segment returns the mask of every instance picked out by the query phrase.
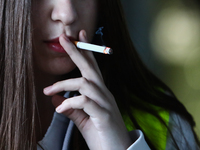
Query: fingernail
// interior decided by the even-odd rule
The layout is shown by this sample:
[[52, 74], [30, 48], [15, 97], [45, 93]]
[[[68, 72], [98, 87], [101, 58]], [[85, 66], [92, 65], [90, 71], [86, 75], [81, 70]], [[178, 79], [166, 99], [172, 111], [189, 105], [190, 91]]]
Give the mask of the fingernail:
[[47, 86], [49, 87], [44, 88], [44, 92], [49, 92], [52, 88], [52, 86]]
[[69, 42], [70, 41], [69, 38], [67, 38], [65, 34], [63, 34], [63, 38], [67, 41]]
[[87, 40], [87, 35], [85, 30], [83, 33], [84, 38]]
[[56, 112], [60, 113], [62, 108], [62, 104], [61, 104], [56, 108]]

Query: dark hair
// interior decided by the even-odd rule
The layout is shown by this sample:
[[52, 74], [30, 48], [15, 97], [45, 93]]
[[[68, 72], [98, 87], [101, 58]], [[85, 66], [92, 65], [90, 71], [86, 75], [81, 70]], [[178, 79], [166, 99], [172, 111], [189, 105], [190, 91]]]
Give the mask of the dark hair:
[[[0, 149], [5, 150], [9, 149], [18, 150], [36, 149], [36, 132], [35, 134], [36, 103], [33, 74], [32, 51], [31, 6], [31, 0], [1, 0], [0, 5], [0, 80], [0, 135]], [[97, 60], [105, 80], [106, 84], [115, 97], [122, 114], [127, 114], [136, 128], [143, 130], [137, 122], [132, 111], [134, 107], [144, 112], [149, 113], [155, 116], [164, 124], [164, 122], [157, 112], [143, 103], [157, 106], [169, 111], [173, 111], [185, 118], [193, 128], [195, 124], [191, 116], [186, 110], [184, 106], [178, 101], [169, 88], [156, 77], [144, 66], [135, 50], [126, 27], [125, 21], [121, 7], [120, 0], [100, 0], [100, 20], [99, 24], [104, 26], [104, 39], [107, 45], [113, 48], [114, 52], [113, 56], [96, 55]], [[146, 136], [146, 140], [152, 149], [157, 149], [150, 140], [151, 137]], [[169, 92], [171, 96], [167, 95], [159, 89]]]
[[0, 5], [0, 50], [1, 54], [0, 57], [0, 94], [1, 92], [0, 101], [0, 150], [7, 150], [19, 150], [36, 149], [35, 132], [35, 98], [33, 73], [32, 64], [32, 46], [31, 23], [31, 0], [1, 0]]
[[[120, 1], [121, 0], [105, 0], [101, 2], [101, 8], [100, 25], [104, 27], [104, 40], [106, 44], [114, 49], [114, 54], [105, 58], [105, 56], [99, 55], [96, 56], [100, 67], [103, 74], [104, 79], [107, 86], [111, 91], [115, 97], [122, 114], [127, 115], [130, 119], [135, 127], [144, 131], [142, 127], [138, 123], [134, 115], [132, 110], [136, 109], [145, 112], [154, 116], [163, 124], [170, 134], [172, 132], [168, 126], [155, 108], [149, 106], [156, 106], [166, 111], [170, 112], [174, 112], [187, 120], [191, 126], [196, 140], [196, 144], [200, 145], [196, 135], [193, 129], [195, 123], [192, 117], [188, 112], [182, 103], [178, 100], [170, 89], [166, 85], [147, 69], [147, 68], [143, 63], [137, 53], [132, 43], [127, 27], [125, 23], [125, 18]], [[156, 143], [152, 143], [150, 139], [153, 138], [146, 135], [146, 139], [151, 149], [160, 149], [156, 145]], [[179, 149], [177, 144], [175, 140], [174, 141], [175, 147]], [[170, 138], [174, 139], [172, 134]]]

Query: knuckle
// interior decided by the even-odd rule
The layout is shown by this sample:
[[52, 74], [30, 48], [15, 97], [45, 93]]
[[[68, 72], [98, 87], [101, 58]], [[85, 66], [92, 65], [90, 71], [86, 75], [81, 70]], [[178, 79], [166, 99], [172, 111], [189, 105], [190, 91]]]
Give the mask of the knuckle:
[[104, 112], [103, 117], [104, 115], [103, 119], [104, 121], [108, 121], [111, 120], [112, 116], [111, 118], [111, 112], [107, 110], [104, 110]]
[[80, 79], [80, 84], [83, 85], [87, 84], [88, 82], [86, 78], [82, 77]]
[[87, 96], [83, 95], [82, 98], [82, 103], [88, 103], [89, 100]]

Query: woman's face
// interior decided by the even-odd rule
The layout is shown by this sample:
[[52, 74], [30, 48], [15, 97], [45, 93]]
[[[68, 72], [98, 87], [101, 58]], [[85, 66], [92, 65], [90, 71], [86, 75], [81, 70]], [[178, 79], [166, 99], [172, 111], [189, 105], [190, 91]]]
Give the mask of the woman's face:
[[75, 40], [79, 40], [79, 32], [84, 29], [86, 32], [89, 43], [92, 39], [96, 28], [97, 8], [97, 0], [35, 0], [32, 7], [33, 27], [33, 55], [35, 64], [37, 69], [48, 74], [55, 75], [62, 75], [67, 73], [74, 69], [75, 65], [69, 57], [67, 53], [63, 52], [58, 42], [58, 37], [63, 33], [71, 39]]

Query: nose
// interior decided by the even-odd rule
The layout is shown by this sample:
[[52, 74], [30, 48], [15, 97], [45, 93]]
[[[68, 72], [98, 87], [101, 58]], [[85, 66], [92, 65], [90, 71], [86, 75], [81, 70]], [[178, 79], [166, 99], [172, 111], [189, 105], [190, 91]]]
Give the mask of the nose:
[[56, 0], [56, 1], [51, 14], [51, 17], [53, 21], [59, 21], [63, 23], [64, 25], [68, 25], [73, 23], [77, 18], [77, 12], [75, 7], [73, 3], [73, 0]]

